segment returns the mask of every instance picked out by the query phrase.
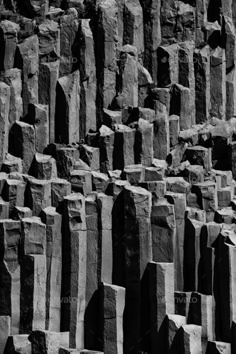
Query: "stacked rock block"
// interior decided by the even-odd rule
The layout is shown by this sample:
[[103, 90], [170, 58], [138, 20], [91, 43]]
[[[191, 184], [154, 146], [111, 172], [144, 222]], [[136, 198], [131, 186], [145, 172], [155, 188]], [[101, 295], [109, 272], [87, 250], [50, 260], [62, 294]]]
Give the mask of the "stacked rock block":
[[236, 6], [234, 0], [164, 0], [25, 0], [0, 1], [0, 354], [65, 354], [69, 353], [140, 354], [234, 354], [236, 350], [236, 137], [236, 50]]

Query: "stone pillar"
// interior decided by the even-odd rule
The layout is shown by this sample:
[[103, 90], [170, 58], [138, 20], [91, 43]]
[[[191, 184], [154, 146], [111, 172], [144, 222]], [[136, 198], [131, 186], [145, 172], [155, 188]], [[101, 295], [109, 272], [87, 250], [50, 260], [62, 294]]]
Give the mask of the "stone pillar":
[[153, 143], [154, 139], [154, 129], [153, 124], [152, 124], [148, 122], [143, 119], [139, 119], [138, 123], [138, 127], [136, 131], [135, 138], [134, 151], [135, 159], [135, 163], [138, 164], [140, 163], [145, 166], [151, 166], [154, 155]]
[[137, 48], [129, 45], [125, 45], [120, 50], [120, 63], [121, 87], [121, 94], [123, 98], [123, 102], [124, 106], [131, 106], [138, 107], [138, 57], [137, 52]]
[[198, 270], [200, 255], [200, 239], [201, 231], [203, 224], [202, 222], [186, 218], [185, 222], [184, 245], [184, 290], [187, 291], [196, 291], [198, 287]]
[[226, 69], [226, 65], [225, 50], [219, 47], [217, 47], [211, 54], [210, 82], [211, 90], [211, 109], [210, 114], [220, 119], [225, 120], [226, 114], [226, 74], [225, 76]]
[[81, 100], [82, 108], [80, 112], [80, 133], [82, 138], [84, 138], [90, 129], [95, 131], [97, 127], [96, 116], [96, 104], [97, 84], [96, 77], [95, 54], [95, 50], [93, 37], [92, 32], [90, 28], [89, 19], [82, 19], [79, 24], [80, 42], [80, 65], [81, 91]]
[[160, 18], [161, 4], [161, 0], [152, 0], [149, 5], [145, 0], [141, 0], [141, 5], [143, 9], [144, 31], [144, 48], [145, 46], [144, 55], [144, 65], [148, 70], [151, 74], [154, 79], [155, 84], [157, 84], [157, 49], [161, 43], [161, 23]]
[[228, 234], [227, 230], [225, 233], [221, 233], [217, 239], [214, 243], [215, 253], [215, 265], [214, 272], [215, 276], [214, 281], [214, 296], [216, 305], [215, 309], [216, 317], [216, 339], [220, 338], [222, 341], [230, 342], [231, 334], [231, 324], [235, 321], [236, 311], [235, 301], [234, 297], [235, 287], [235, 271], [236, 267], [235, 263], [236, 259], [235, 247], [229, 239], [227, 242]]
[[108, 196], [100, 192], [97, 196], [97, 200], [99, 215], [99, 226], [100, 240], [99, 244], [101, 245], [100, 256], [101, 266], [101, 272], [99, 281], [106, 283], [112, 283], [112, 270], [113, 262], [112, 239], [112, 218], [113, 200], [112, 196]]
[[97, 72], [98, 92], [100, 92], [97, 97], [97, 109], [98, 115], [101, 120], [103, 108], [108, 108], [116, 94], [116, 73], [117, 69], [116, 56], [116, 50], [118, 43], [118, 33], [119, 23], [118, 18], [119, 14], [117, 2], [114, 0], [103, 0], [98, 3], [98, 19], [95, 40], [96, 46], [97, 68]]
[[124, 191], [124, 246], [124, 264], [125, 266], [124, 275], [126, 290], [126, 305], [124, 317], [124, 350], [126, 351], [130, 350], [130, 353], [137, 353], [139, 350], [140, 344], [139, 340], [141, 336], [141, 324], [142, 320], [141, 315], [141, 302], [142, 298], [141, 291], [141, 279], [142, 279], [148, 262], [150, 262], [152, 258], [151, 237], [151, 227], [150, 223], [151, 207], [151, 193], [139, 187], [125, 186]]
[[0, 294], [0, 316], [11, 316], [11, 320], [10, 327], [11, 333], [15, 334], [19, 334], [20, 322], [20, 271], [19, 250], [21, 235], [21, 226], [19, 221], [7, 220], [0, 220], [0, 242], [2, 251], [1, 255], [0, 264], [0, 281], [1, 285]]
[[188, 316], [187, 320], [189, 324], [194, 324], [202, 326], [202, 341], [205, 346], [208, 340], [214, 340], [214, 314], [213, 297], [210, 295], [204, 295], [199, 293], [193, 292], [191, 296]]
[[135, 134], [135, 130], [130, 128], [130, 127], [124, 125], [118, 124], [116, 127], [114, 145], [114, 170], [118, 169], [119, 170], [123, 170], [125, 166], [134, 164], [134, 150]]
[[61, 16], [60, 23], [60, 54], [61, 58], [60, 62], [59, 77], [64, 76], [70, 74], [73, 70], [78, 68], [78, 61], [79, 57], [78, 46], [78, 39], [77, 37], [79, 24], [77, 11], [73, 11], [66, 15]]
[[12, 126], [12, 129], [10, 130], [9, 143], [9, 152], [13, 155], [19, 157], [23, 160], [23, 173], [28, 173], [32, 163], [35, 152], [35, 132], [33, 127], [29, 124], [19, 121]]
[[164, 199], [160, 200], [152, 206], [151, 220], [152, 230], [152, 245], [153, 261], [158, 262], [165, 262], [169, 263], [174, 262], [175, 257], [176, 235], [176, 222], [175, 215], [174, 206], [170, 204]]
[[149, 298], [148, 300], [150, 304], [149, 307], [150, 314], [149, 312], [150, 320], [149, 326], [150, 334], [150, 341], [151, 353], [154, 354], [158, 346], [162, 347], [163, 343], [163, 339], [158, 333], [160, 329], [167, 314], [174, 314], [175, 310], [174, 305], [174, 268], [173, 263], [164, 263], [150, 262], [147, 269], [148, 273]]
[[192, 125], [196, 123], [195, 117], [196, 113], [195, 100], [195, 84], [194, 61], [194, 55], [193, 57], [194, 47], [195, 43], [191, 41], [186, 41], [179, 44], [179, 49], [178, 53], [179, 57], [179, 84], [190, 89], [190, 115], [189, 119], [191, 120], [192, 124]]
[[59, 74], [59, 60], [47, 63], [41, 63], [39, 66], [39, 103], [45, 105], [49, 105], [49, 142], [54, 144], [55, 140], [55, 121], [56, 99], [56, 86]]
[[170, 127], [169, 122], [168, 113], [166, 109], [166, 106], [162, 105], [162, 111], [158, 111], [157, 110], [155, 119], [153, 123], [154, 129], [153, 145], [154, 153], [154, 158], [161, 159], [159, 160], [166, 159], [166, 157], [170, 151]]
[[23, 258], [21, 265], [21, 291], [20, 314], [20, 333], [29, 333], [33, 330], [39, 329], [43, 330], [45, 329], [46, 301], [46, 278], [47, 274], [46, 267], [46, 255], [28, 255]]
[[80, 123], [79, 119], [80, 105], [80, 73], [78, 69], [72, 73], [65, 76], [60, 77], [58, 81], [56, 92], [56, 110], [55, 115], [56, 119], [55, 130], [55, 138], [58, 143], [62, 143], [69, 144], [78, 142], [80, 138]]
[[178, 47], [175, 43], [171, 45], [167, 46], [160, 46], [157, 50], [158, 64], [157, 79], [158, 87], [168, 87], [172, 84], [178, 83], [179, 72], [178, 57]]
[[84, 347], [84, 319], [86, 303], [86, 294], [87, 252], [87, 233], [85, 213], [85, 200], [83, 196], [77, 192], [64, 198], [65, 204], [65, 219], [63, 222], [64, 228], [62, 242], [62, 260], [63, 264], [62, 273], [62, 297], [65, 300], [69, 298], [68, 306], [63, 306], [63, 312], [61, 320], [64, 327], [67, 326], [70, 330], [70, 347], [80, 349]]
[[4, 82], [0, 82], [0, 132], [1, 130], [0, 139], [0, 164], [2, 164], [5, 158], [6, 153], [8, 152], [8, 136], [9, 122], [10, 102], [10, 87], [6, 84]]
[[0, 45], [2, 49], [0, 57], [0, 71], [11, 69], [14, 67], [14, 61], [17, 43], [17, 36], [20, 29], [20, 26], [16, 23], [6, 20], [2, 20], [0, 26]]
[[182, 291], [184, 287], [183, 271], [184, 249], [184, 236], [185, 222], [186, 200], [186, 195], [182, 193], [175, 193], [167, 192], [166, 197], [169, 203], [174, 205], [175, 218], [176, 226], [176, 240], [174, 249], [175, 249], [174, 261], [175, 263], [175, 290]]
[[143, 17], [143, 13], [142, 8], [139, 1], [137, 0], [125, 0], [124, 5], [124, 13], [123, 17], [124, 25], [123, 43], [124, 45], [128, 44], [133, 45], [137, 48], [139, 54], [144, 52], [144, 38]]
[[18, 121], [22, 116], [23, 118], [23, 108], [22, 91], [21, 70], [17, 69], [18, 68], [14, 68], [5, 71], [3, 77], [4, 82], [8, 85], [10, 86], [10, 96], [9, 117], [9, 122], [10, 126], [16, 121]]
[[48, 330], [58, 332], [60, 331], [61, 300], [61, 281], [62, 259], [62, 247], [61, 224], [62, 219], [61, 215], [56, 212], [55, 208], [51, 207], [48, 207], [42, 210], [42, 220], [46, 225], [46, 261], [47, 271], [46, 294], [46, 324], [45, 328]]
[[38, 83], [39, 61], [39, 45], [38, 36], [34, 35], [28, 37], [21, 42], [18, 46], [19, 59], [19, 68], [22, 69], [23, 83], [23, 88], [22, 92], [23, 100], [23, 112], [25, 116], [28, 112], [28, 105], [38, 103]]
[[123, 354], [123, 316], [125, 304], [125, 288], [105, 283], [103, 283], [102, 290], [103, 317], [103, 334], [104, 348], [103, 346], [104, 353], [119, 354]]
[[100, 152], [100, 166], [101, 172], [105, 173], [113, 170], [113, 156], [115, 133], [109, 128], [103, 125], [102, 125], [100, 129], [99, 128], [100, 134], [99, 140]]
[[31, 104], [28, 109], [29, 113], [28, 115], [30, 123], [34, 126], [35, 132], [35, 146], [36, 152], [41, 153], [43, 153], [45, 148], [46, 148], [49, 143], [49, 108], [47, 105], [37, 104]]

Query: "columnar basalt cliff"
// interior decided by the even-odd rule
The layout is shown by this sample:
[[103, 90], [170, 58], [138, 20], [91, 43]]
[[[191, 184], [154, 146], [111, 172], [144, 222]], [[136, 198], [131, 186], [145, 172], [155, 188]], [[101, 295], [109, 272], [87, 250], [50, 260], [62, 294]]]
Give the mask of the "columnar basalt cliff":
[[71, 353], [140, 354], [236, 354], [236, 58], [236, 0], [0, 0], [0, 354], [67, 354]]

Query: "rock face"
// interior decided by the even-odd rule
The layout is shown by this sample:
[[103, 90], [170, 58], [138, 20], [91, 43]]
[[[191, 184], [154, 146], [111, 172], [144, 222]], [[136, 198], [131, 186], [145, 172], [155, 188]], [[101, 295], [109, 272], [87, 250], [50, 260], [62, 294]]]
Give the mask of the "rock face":
[[63, 354], [67, 353], [142, 354], [187, 354], [236, 353], [236, 63], [236, 0], [0, 0], [0, 354]]

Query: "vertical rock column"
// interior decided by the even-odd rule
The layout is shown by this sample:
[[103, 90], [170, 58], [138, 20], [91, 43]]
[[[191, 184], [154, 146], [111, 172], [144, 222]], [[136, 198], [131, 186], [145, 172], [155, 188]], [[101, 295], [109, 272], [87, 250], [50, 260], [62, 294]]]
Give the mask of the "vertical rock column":
[[31, 104], [38, 103], [38, 83], [39, 61], [39, 45], [38, 36], [34, 35], [23, 40], [18, 46], [18, 51], [16, 56], [17, 60], [16, 62], [19, 69], [22, 69], [23, 83], [23, 89], [22, 93], [23, 99], [23, 112], [25, 116], [28, 112], [28, 105]]
[[83, 196], [77, 192], [64, 198], [65, 202], [65, 215], [63, 241], [62, 245], [63, 253], [63, 265], [62, 280], [63, 286], [62, 291], [62, 295], [68, 304], [67, 308], [65, 308], [66, 312], [62, 318], [62, 323], [65, 319], [66, 322], [61, 325], [69, 325], [70, 333], [70, 347], [80, 349], [84, 347], [84, 320], [86, 301], [86, 274], [87, 270], [86, 264], [87, 260], [87, 232], [85, 214], [85, 200]]
[[99, 218], [98, 214], [97, 196], [95, 192], [86, 197], [85, 202], [86, 221], [87, 233], [87, 254], [86, 265], [87, 269], [86, 274], [86, 307], [84, 329], [84, 341], [85, 339], [84, 347], [88, 349], [93, 349], [98, 348], [102, 345], [99, 342], [100, 338], [99, 327], [98, 320], [99, 322], [99, 302], [98, 290], [100, 275], [101, 268], [100, 261], [100, 253], [99, 248], [100, 244], [99, 237]]
[[65, 76], [59, 78], [56, 91], [56, 118], [55, 127], [56, 141], [59, 143], [71, 144], [79, 141], [80, 135], [80, 124], [79, 120], [80, 104], [80, 73], [78, 69], [72, 73]]
[[49, 142], [51, 143], [55, 142], [55, 120], [56, 98], [56, 86], [59, 74], [59, 60], [47, 63], [41, 63], [39, 66], [39, 103], [45, 105], [49, 105]]
[[189, 119], [191, 120], [191, 125], [194, 125], [196, 122], [196, 117], [195, 119], [196, 114], [195, 99], [195, 86], [194, 63], [193, 55], [194, 47], [194, 42], [190, 41], [185, 41], [187, 42], [180, 43], [178, 52], [179, 58], [179, 84], [184, 86], [185, 87], [189, 88], [190, 92], [190, 115]]
[[23, 115], [23, 108], [22, 91], [21, 70], [17, 69], [18, 68], [15, 68], [7, 70], [4, 73], [3, 79], [6, 84], [10, 86], [10, 99], [9, 116], [9, 120], [10, 126], [16, 121], [20, 119]]
[[9, 116], [10, 104], [9, 106], [10, 100], [10, 87], [6, 84], [4, 82], [0, 82], [0, 163], [1, 165], [5, 158], [5, 155], [8, 151], [8, 138], [9, 120]]
[[150, 223], [151, 205], [151, 193], [140, 187], [125, 186], [124, 191], [124, 246], [125, 268], [126, 302], [124, 317], [124, 348], [125, 352], [136, 353], [140, 351], [141, 325], [141, 302], [142, 298], [141, 293], [141, 281], [148, 262], [152, 260], [151, 237], [151, 227]]
[[0, 244], [2, 249], [0, 263], [0, 282], [1, 286], [0, 291], [0, 316], [11, 316], [11, 334], [18, 334], [20, 327], [20, 274], [19, 251], [19, 247], [21, 235], [21, 226], [19, 221], [7, 220], [0, 220]]
[[156, 348], [160, 348], [160, 353], [164, 354], [163, 347], [163, 339], [161, 333], [159, 331], [167, 314], [174, 314], [175, 311], [174, 306], [174, 267], [173, 263], [160, 263], [152, 262], [148, 264], [148, 279], [149, 291], [148, 289], [149, 297], [149, 309], [150, 322], [149, 324], [151, 353], [154, 354], [156, 352]]
[[125, 304], [125, 288], [120, 287], [113, 285], [103, 283], [102, 291], [103, 303], [103, 339], [104, 342], [103, 347], [104, 353], [115, 354], [123, 354], [123, 316]]
[[61, 297], [61, 280], [62, 258], [62, 250], [61, 227], [61, 215], [56, 212], [55, 208], [51, 207], [48, 207], [43, 210], [42, 215], [42, 220], [46, 225], [46, 242], [47, 272], [46, 295], [46, 330], [58, 332], [60, 331]]
[[35, 132], [35, 146], [36, 152], [42, 153], [49, 143], [49, 107], [46, 105], [37, 104], [33, 104], [29, 106], [29, 119], [30, 123], [34, 126]]
[[144, 54], [144, 65], [149, 71], [154, 79], [156, 85], [157, 73], [157, 49], [161, 42], [161, 27], [160, 18], [161, 0], [152, 0], [151, 2], [147, 2], [144, 0], [140, 0], [141, 4], [143, 8], [144, 32], [144, 43], [145, 47]]
[[210, 53], [210, 49], [207, 45], [201, 49], [196, 49], [194, 53], [194, 60], [195, 82], [195, 93], [196, 91], [195, 101], [197, 109], [196, 110], [196, 123], [198, 124], [206, 121], [209, 115], [210, 111]]
[[131, 46], [127, 45], [121, 48], [120, 53], [120, 62], [121, 82], [122, 80], [121, 89], [121, 93], [123, 100], [123, 104], [126, 106], [131, 106], [138, 107], [138, 60], [137, 51], [136, 47]]
[[125, 0], [124, 5], [124, 18], [123, 16], [124, 26], [123, 43], [124, 45], [128, 44], [133, 45], [137, 48], [139, 54], [143, 53], [144, 49], [144, 41], [143, 18], [143, 12], [139, 0]]
[[176, 222], [175, 218], [174, 205], [169, 204], [164, 198], [156, 203], [152, 207], [151, 219], [152, 229], [152, 246], [153, 260], [156, 262], [168, 262], [166, 263], [174, 262], [175, 255], [176, 231]]
[[11, 69], [14, 67], [14, 60], [17, 43], [17, 38], [18, 32], [20, 28], [19, 25], [13, 22], [6, 20], [2, 20], [0, 26], [0, 44], [1, 48], [0, 61], [0, 71]]
[[216, 303], [216, 328], [216, 340], [230, 342], [231, 330], [232, 321], [235, 321], [236, 312], [235, 299], [234, 295], [235, 293], [235, 269], [236, 256], [235, 245], [233, 245], [229, 239], [227, 242], [227, 236], [228, 234], [226, 230], [226, 233], [221, 233], [217, 239], [214, 244], [215, 252], [215, 266], [214, 289], [214, 295]]
[[173, 204], [174, 206], [176, 225], [176, 230], [175, 255], [174, 259], [175, 271], [175, 290], [182, 291], [184, 286], [183, 275], [183, 263], [184, 255], [183, 251], [184, 247], [184, 234], [185, 222], [186, 200], [186, 195], [183, 193], [175, 193], [167, 192], [166, 196], [169, 203]]
[[28, 173], [32, 163], [35, 152], [35, 132], [33, 127], [29, 124], [19, 121], [13, 125], [9, 135], [9, 152], [13, 155], [19, 157], [23, 160], [23, 173]]
[[184, 264], [183, 262], [184, 270], [184, 291], [197, 291], [198, 285], [198, 269], [200, 257], [200, 235], [203, 223], [199, 221], [186, 218], [185, 224], [184, 243]]
[[21, 265], [21, 279], [20, 320], [20, 333], [24, 334], [29, 333], [33, 330], [40, 329], [45, 329], [46, 301], [46, 277], [47, 273], [46, 268], [46, 256], [43, 254], [29, 254], [24, 256]]
[[226, 69], [226, 65], [225, 50], [219, 47], [218, 47], [211, 53], [211, 67], [210, 71], [211, 75], [210, 77], [211, 91], [211, 115], [223, 120], [225, 120], [226, 114], [226, 74], [225, 76]]
[[116, 74], [117, 70], [116, 53], [118, 42], [118, 6], [116, 0], [101, 0], [98, 4], [98, 11], [96, 35], [95, 34], [96, 42], [96, 58], [98, 94], [97, 95], [97, 109], [99, 120], [101, 120], [103, 108], [107, 108], [116, 94]]
[[96, 102], [97, 86], [96, 77], [95, 54], [95, 50], [93, 37], [92, 32], [90, 28], [90, 20], [86, 19], [82, 19], [79, 25], [80, 47], [80, 60], [79, 64], [81, 85], [81, 90], [80, 103], [81, 107], [80, 118], [80, 134], [83, 139], [90, 129], [95, 131], [97, 127], [96, 116]]
[[100, 253], [101, 271], [101, 275], [100, 281], [106, 283], [112, 283], [112, 268], [113, 264], [112, 259], [112, 218], [113, 198], [112, 196], [108, 196], [102, 193], [98, 193], [97, 200], [99, 212], [99, 216], [100, 246], [101, 248]]

